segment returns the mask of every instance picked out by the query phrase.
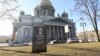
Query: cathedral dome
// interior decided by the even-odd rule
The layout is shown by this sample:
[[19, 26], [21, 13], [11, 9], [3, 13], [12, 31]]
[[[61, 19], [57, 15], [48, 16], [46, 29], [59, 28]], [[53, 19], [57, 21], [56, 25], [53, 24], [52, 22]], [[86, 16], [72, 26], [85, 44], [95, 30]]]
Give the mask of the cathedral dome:
[[55, 10], [50, 0], [41, 0], [41, 3], [37, 6], [35, 8], [34, 13], [35, 11], [34, 15], [37, 16], [54, 16]]
[[55, 10], [50, 0], [42, 0], [40, 4], [40, 7], [44, 9], [50, 9]]

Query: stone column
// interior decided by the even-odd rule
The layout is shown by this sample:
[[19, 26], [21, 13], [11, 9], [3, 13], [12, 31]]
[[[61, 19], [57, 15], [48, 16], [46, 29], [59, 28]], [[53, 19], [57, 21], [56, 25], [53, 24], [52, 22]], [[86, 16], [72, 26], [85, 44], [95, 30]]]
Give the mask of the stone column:
[[71, 28], [71, 35], [72, 39], [74, 36], [73, 32], [73, 28]]
[[55, 26], [55, 40], [57, 40], [57, 26]]
[[61, 27], [62, 33], [62, 38], [64, 41], [64, 35], [63, 26]]
[[61, 40], [63, 40], [63, 30], [61, 25], [60, 29], [61, 33]]
[[71, 34], [72, 36], [71, 31], [71, 27], [69, 27], [69, 36], [72, 40], [72, 37]]
[[64, 26], [62, 26], [62, 34], [63, 40], [67, 39], [65, 37], [65, 33]]
[[51, 27], [49, 25], [49, 42], [51, 39]]
[[44, 10], [42, 10], [42, 17], [44, 14]]
[[59, 26], [57, 26], [57, 39], [58, 41], [60, 36], [59, 35]]
[[53, 26], [53, 38], [55, 41], [55, 26]]
[[48, 16], [48, 10], [46, 10], [46, 16]]
[[53, 31], [53, 26], [51, 26], [51, 40], [54, 40]]
[[70, 28], [70, 32], [71, 38], [72, 40], [72, 28]]
[[68, 27], [69, 32], [68, 33], [68, 38], [71, 38], [70, 33], [70, 27]]
[[46, 26], [46, 32], [47, 38], [47, 42], [49, 42], [49, 31], [48, 33], [49, 29], [48, 31], [48, 26]]

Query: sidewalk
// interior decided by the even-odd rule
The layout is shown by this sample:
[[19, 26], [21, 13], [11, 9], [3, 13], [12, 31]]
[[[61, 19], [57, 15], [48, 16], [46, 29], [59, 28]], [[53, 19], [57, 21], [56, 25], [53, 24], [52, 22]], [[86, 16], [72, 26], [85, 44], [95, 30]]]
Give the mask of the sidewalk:
[[8, 43], [0, 43], [0, 46], [8, 46]]

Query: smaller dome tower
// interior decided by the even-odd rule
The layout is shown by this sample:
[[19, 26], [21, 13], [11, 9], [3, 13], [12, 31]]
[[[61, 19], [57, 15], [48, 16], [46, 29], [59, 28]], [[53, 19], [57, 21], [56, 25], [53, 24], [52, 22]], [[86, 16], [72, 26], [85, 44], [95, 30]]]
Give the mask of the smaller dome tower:
[[64, 11], [62, 14], [62, 18], [64, 19], [68, 19], [68, 13]]
[[23, 10], [22, 12], [21, 10], [20, 15], [24, 15], [25, 14]]

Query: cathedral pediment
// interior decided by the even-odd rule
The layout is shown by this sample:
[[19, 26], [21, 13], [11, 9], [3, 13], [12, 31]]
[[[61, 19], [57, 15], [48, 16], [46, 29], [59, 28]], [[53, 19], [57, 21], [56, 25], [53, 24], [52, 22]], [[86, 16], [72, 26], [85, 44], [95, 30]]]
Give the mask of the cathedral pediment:
[[58, 18], [57, 16], [57, 18], [46, 20], [44, 22], [45, 25], [55, 25], [60, 26], [64, 26], [70, 23], [66, 20], [68, 19]]
[[57, 23], [55, 22], [67, 24], [69, 23], [67, 19], [62, 19], [64, 18], [57, 17], [57, 18], [49, 20], [49, 22], [54, 22]]

